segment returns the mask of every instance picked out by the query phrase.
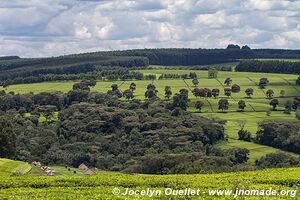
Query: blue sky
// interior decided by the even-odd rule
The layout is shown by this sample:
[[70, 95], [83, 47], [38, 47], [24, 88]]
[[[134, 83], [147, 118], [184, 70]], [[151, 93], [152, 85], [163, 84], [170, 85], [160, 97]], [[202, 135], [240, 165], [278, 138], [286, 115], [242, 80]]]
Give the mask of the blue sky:
[[144, 48], [179, 47], [204, 48], [225, 48], [229, 42], [242, 45], [246, 44], [253, 48], [283, 48], [300, 49], [300, 1], [274, 0], [113, 0], [109, 1], [101, 0], [0, 0], [0, 55], [19, 55], [23, 57], [34, 57], [51, 56], [74, 53], [105, 50]]

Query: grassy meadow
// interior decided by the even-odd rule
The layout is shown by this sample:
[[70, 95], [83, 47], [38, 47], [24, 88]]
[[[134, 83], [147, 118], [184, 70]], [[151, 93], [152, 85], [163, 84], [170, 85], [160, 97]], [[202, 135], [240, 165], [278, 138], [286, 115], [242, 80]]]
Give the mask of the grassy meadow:
[[[190, 91], [189, 96], [190, 100], [189, 111], [193, 112], [198, 115], [209, 117], [216, 117], [227, 120], [226, 129], [228, 140], [218, 145], [223, 148], [236, 147], [247, 147], [250, 151], [250, 158], [249, 162], [254, 162], [255, 160], [268, 153], [282, 151], [274, 148], [249, 142], [239, 141], [237, 132], [239, 128], [235, 120], [245, 120], [246, 124], [245, 129], [255, 135], [258, 123], [264, 120], [296, 120], [294, 113], [290, 114], [284, 114], [283, 112], [286, 101], [296, 96], [300, 96], [300, 86], [296, 86], [295, 82], [299, 75], [283, 74], [277, 74], [238, 72], [229, 72], [219, 71], [217, 79], [208, 79], [208, 72], [200, 70], [184, 70], [180, 69], [176, 66], [150, 66], [150, 69], [142, 70], [138, 70], [146, 75], [153, 74], [157, 76], [156, 80], [115, 81], [98, 81], [96, 86], [92, 88], [92, 91], [106, 92], [111, 89], [110, 87], [113, 83], [118, 84], [120, 90], [123, 91], [129, 88], [130, 83], [134, 82], [137, 86], [134, 94], [136, 98], [143, 100], [147, 85], [152, 82], [156, 87], [158, 91], [158, 97], [164, 99], [164, 89], [166, 85], [171, 86], [173, 94], [184, 88], [189, 90], [193, 90], [194, 86], [191, 79], [157, 79], [162, 74], [188, 74], [191, 72], [196, 72], [199, 82], [198, 87], [202, 88], [206, 87], [212, 89], [217, 87], [220, 91], [220, 95], [218, 99], [210, 98], [196, 98]], [[36, 93], [47, 91], [58, 91], [67, 92], [72, 89], [73, 81], [62, 81], [60, 82], [50, 82], [30, 84], [13, 85], [8, 87], [6, 92], [13, 91], [17, 93], [27, 93], [31, 92]], [[242, 90], [238, 93], [233, 93], [230, 98], [224, 96], [224, 81], [228, 76], [233, 80], [232, 84], [239, 84]], [[275, 92], [274, 97], [279, 99], [279, 104], [276, 111], [272, 111], [268, 117], [266, 113], [272, 108], [269, 104], [270, 100], [266, 98], [266, 90], [271, 89]], [[227, 112], [223, 113], [218, 110], [218, 104], [219, 98], [228, 98], [230, 104]], [[267, 77], [270, 82], [263, 90], [258, 87], [258, 80], [263, 77]], [[246, 104], [245, 112], [237, 112], [238, 104], [238, 100], [244, 100]], [[201, 112], [195, 109], [194, 102], [200, 99], [205, 102]], [[247, 98], [244, 92], [246, 88], [254, 88], [254, 94], [251, 98]], [[285, 91], [285, 95], [281, 97], [280, 93], [281, 89]], [[226, 63], [233, 66], [237, 63]]]

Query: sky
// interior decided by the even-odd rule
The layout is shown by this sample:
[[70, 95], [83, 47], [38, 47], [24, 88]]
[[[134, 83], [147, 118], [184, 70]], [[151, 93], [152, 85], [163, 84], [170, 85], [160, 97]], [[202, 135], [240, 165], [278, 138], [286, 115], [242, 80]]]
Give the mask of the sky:
[[85, 52], [143, 48], [167, 48], [171, 47], [186, 48], [225, 48], [230, 43], [242, 45], [246, 44], [252, 48], [269, 48], [300, 49], [300, 0], [174, 0], [50, 0], [0, 0], [0, 55], [18, 55], [22, 57], [42, 57]]

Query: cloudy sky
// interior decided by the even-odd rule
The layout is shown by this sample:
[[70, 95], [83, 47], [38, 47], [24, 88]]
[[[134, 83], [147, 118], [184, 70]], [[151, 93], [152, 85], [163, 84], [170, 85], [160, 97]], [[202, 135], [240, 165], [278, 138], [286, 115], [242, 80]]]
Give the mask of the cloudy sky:
[[247, 44], [253, 48], [285, 48], [300, 49], [300, 0], [173, 0], [50, 0], [0, 0], [0, 55], [19, 55], [23, 57], [52, 56], [72, 53], [107, 50], [164, 47], [218, 48], [226, 47], [228, 43]]

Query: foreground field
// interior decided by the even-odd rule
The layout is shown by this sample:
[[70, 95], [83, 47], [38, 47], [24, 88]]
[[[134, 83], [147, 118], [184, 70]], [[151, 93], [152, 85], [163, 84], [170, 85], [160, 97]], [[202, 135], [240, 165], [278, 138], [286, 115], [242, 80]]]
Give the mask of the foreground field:
[[[0, 176], [0, 199], [28, 200], [31, 199], [118, 199], [183, 199], [234, 199], [234, 194], [236, 189], [243, 190], [249, 190], [253, 189], [262, 190], [268, 190], [271, 188], [279, 191], [286, 190], [290, 191], [284, 195], [266, 196], [244, 196], [242, 195], [238, 198], [257, 199], [297, 199], [299, 190], [300, 168], [291, 168], [287, 169], [276, 169], [248, 172], [212, 174], [188, 175], [129, 175], [118, 173], [101, 172], [96, 175], [88, 176], [58, 176], [54, 177], [40, 176], [26, 176], [14, 177]], [[184, 190], [185, 188], [200, 189], [199, 195], [191, 196], [177, 196], [173, 195], [167, 196], [163, 193], [160, 195], [153, 195], [153, 197], [146, 196], [122, 195], [127, 188], [140, 191], [149, 189], [163, 191], [168, 188], [175, 190]], [[227, 195], [216, 194], [216, 190], [228, 190]]]

